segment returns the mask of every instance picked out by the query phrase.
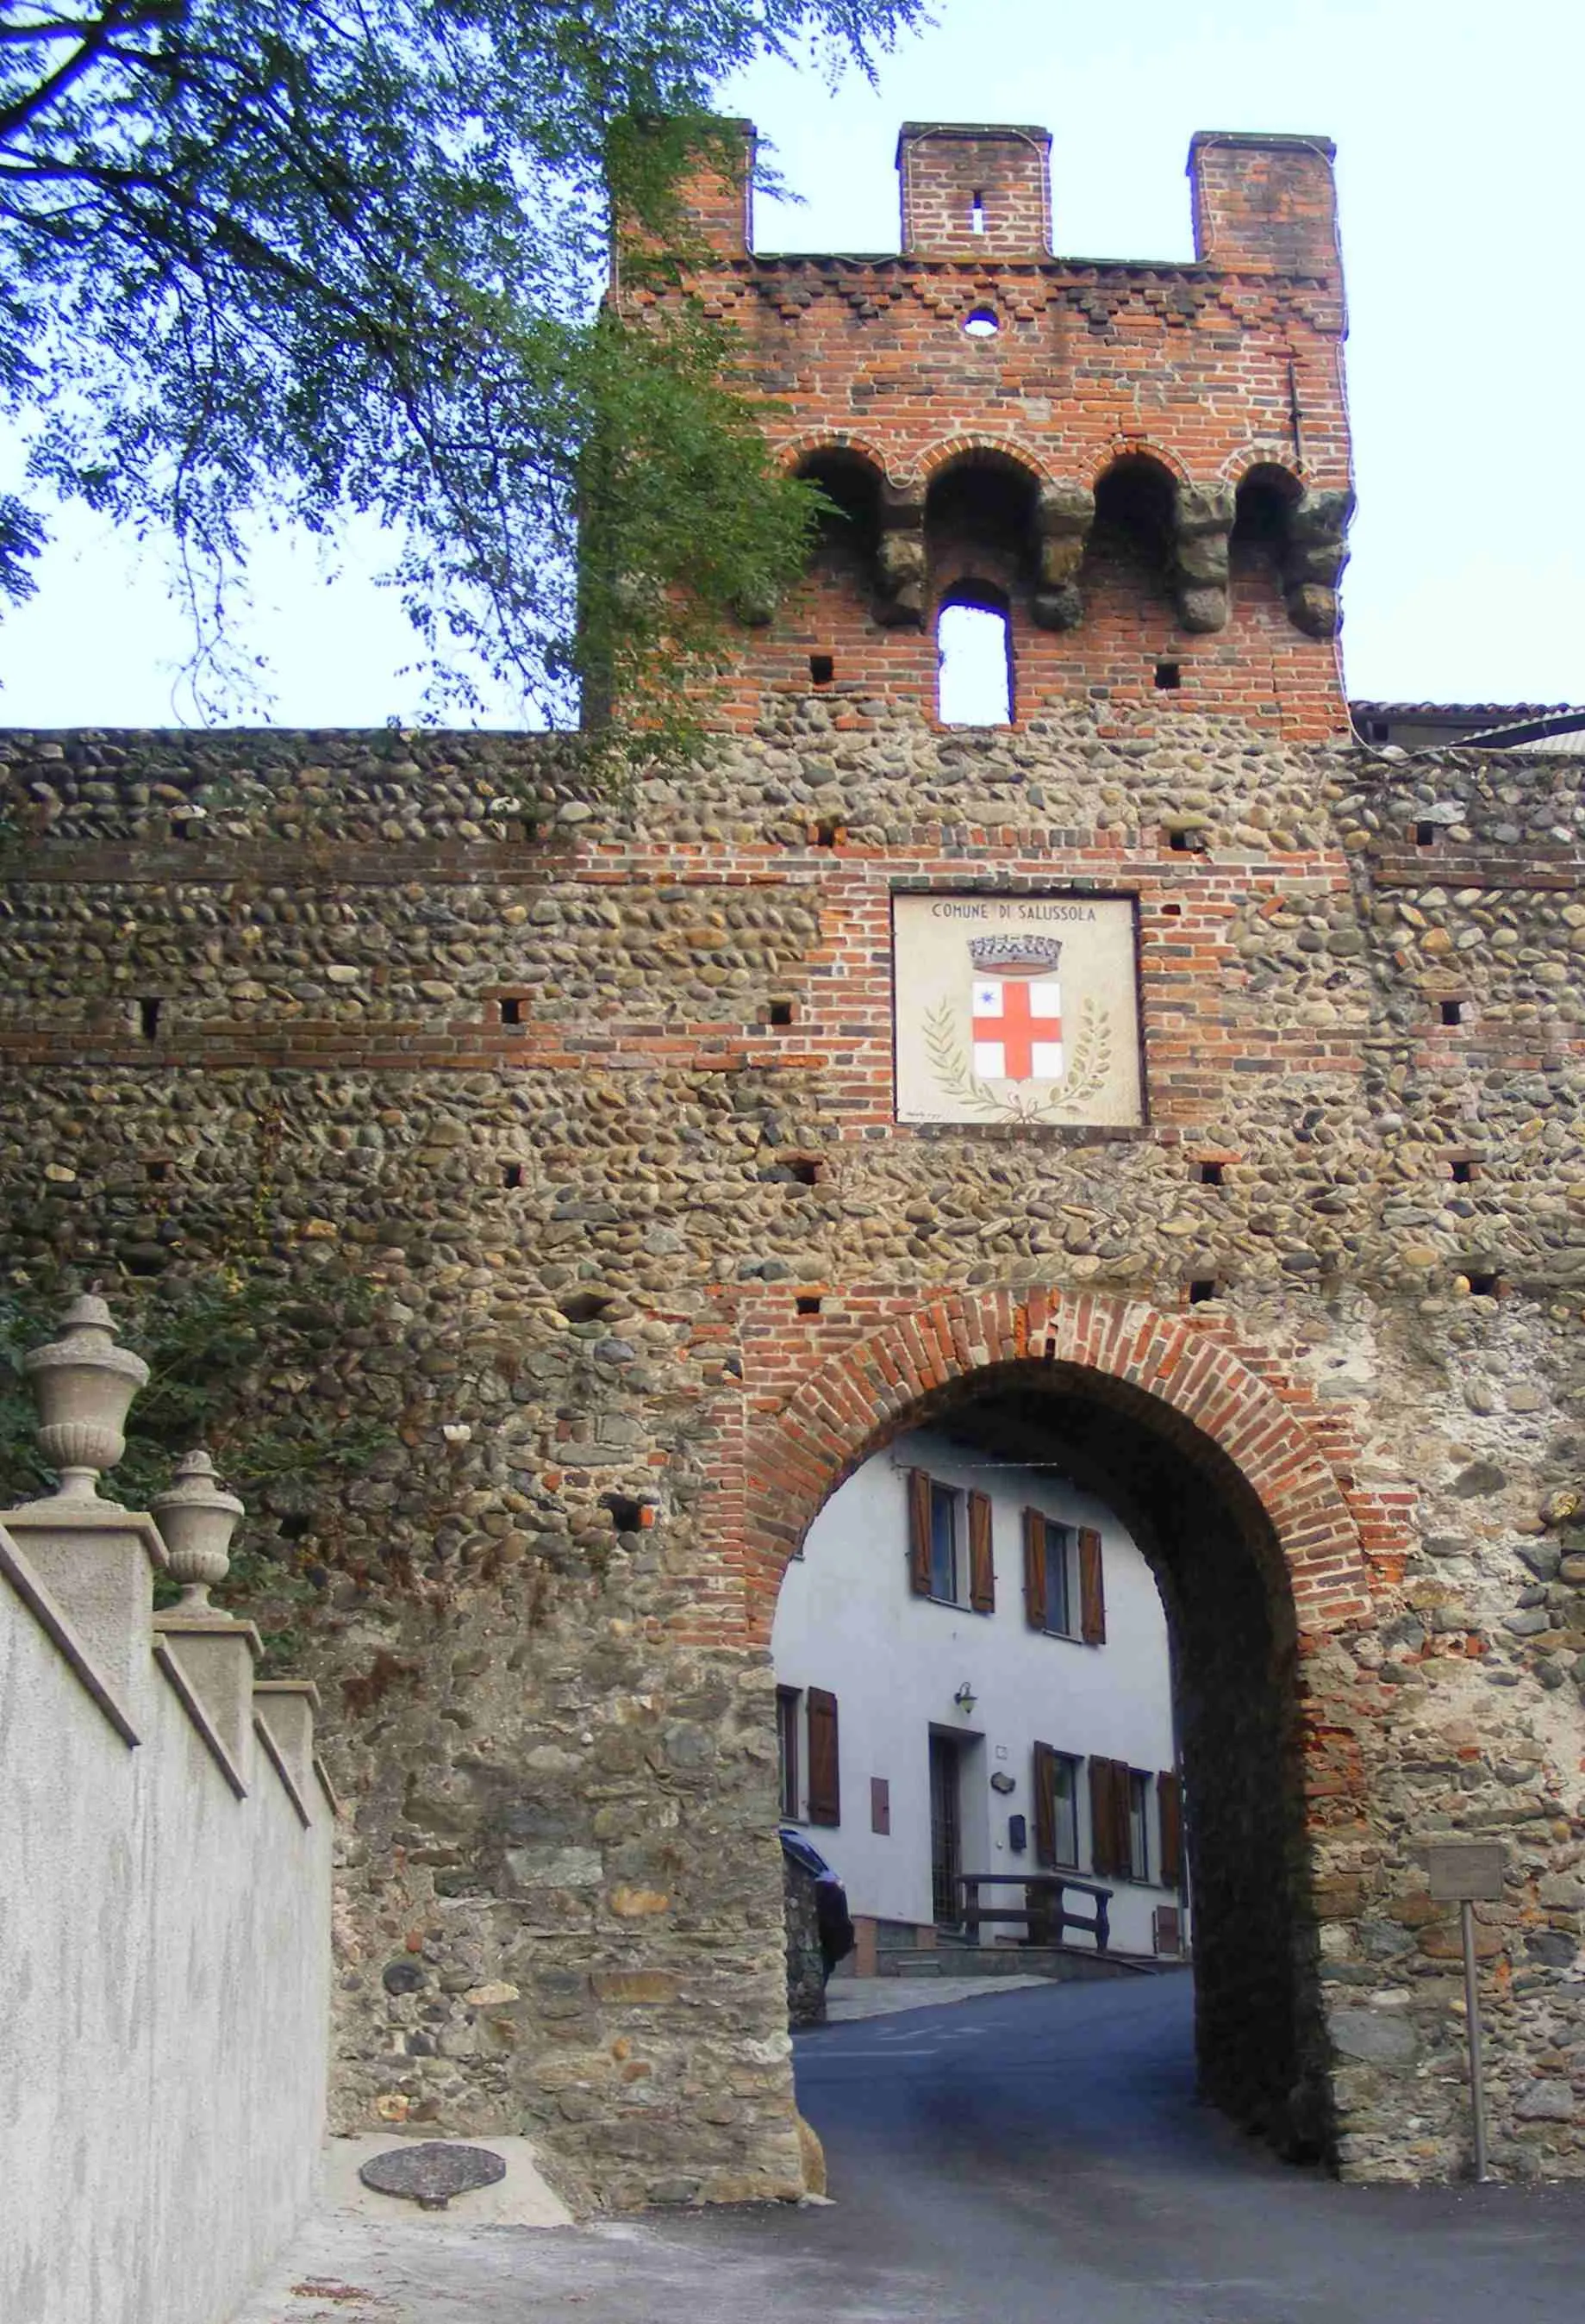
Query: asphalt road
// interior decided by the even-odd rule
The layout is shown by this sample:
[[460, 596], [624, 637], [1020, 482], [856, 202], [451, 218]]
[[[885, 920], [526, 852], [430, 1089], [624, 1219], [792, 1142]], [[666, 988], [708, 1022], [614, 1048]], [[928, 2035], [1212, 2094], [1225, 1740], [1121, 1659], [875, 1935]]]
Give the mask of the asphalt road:
[[321, 2228], [269, 2299], [246, 2309], [248, 2324], [1577, 2324], [1585, 2310], [1585, 2188], [1355, 2189], [1275, 2163], [1192, 2100], [1187, 1977], [1046, 1987], [814, 2031], [798, 2043], [800, 2101], [827, 2144], [834, 2205], [706, 2212], [550, 2233], [433, 2224]]

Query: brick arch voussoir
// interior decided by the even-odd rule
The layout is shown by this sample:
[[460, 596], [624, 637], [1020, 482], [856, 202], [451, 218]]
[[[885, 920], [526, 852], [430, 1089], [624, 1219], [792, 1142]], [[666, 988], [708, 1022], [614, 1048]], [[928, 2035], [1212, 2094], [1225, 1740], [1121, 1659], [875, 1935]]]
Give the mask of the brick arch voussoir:
[[1094, 449], [1077, 477], [1093, 492], [1111, 468], [1126, 458], [1142, 458], [1157, 466], [1179, 486], [1188, 486], [1194, 480], [1181, 456], [1160, 443], [1141, 438], [1117, 435], [1107, 439]]
[[788, 473], [792, 473], [809, 457], [823, 452], [852, 453], [872, 468], [880, 481], [896, 487], [906, 484], [910, 478], [893, 470], [885, 453], [867, 438], [840, 429], [826, 429], [804, 432], [783, 443], [776, 448], [776, 463]]
[[1228, 456], [1218, 470], [1219, 480], [1236, 488], [1248, 475], [1260, 468], [1274, 468], [1282, 470], [1302, 487], [1308, 482], [1307, 474], [1290, 447], [1274, 443], [1256, 442], [1245, 445]]
[[1036, 488], [1058, 480], [1055, 472], [1033, 447], [1016, 438], [986, 432], [964, 432], [939, 441], [920, 454], [913, 470], [921, 487], [927, 490], [939, 475], [954, 465], [977, 456], [990, 455], [1019, 469]]
[[1237, 1469], [1265, 1512], [1283, 1554], [1302, 1628], [1325, 1628], [1367, 1608], [1371, 1584], [1358, 1526], [1338, 1476], [1297, 1416], [1246, 1357], [1188, 1318], [1100, 1294], [990, 1290], [927, 1296], [830, 1359], [752, 1434], [746, 1449], [745, 1511], [760, 1582], [768, 1586], [771, 1610], [783, 1568], [826, 1500], [861, 1462], [893, 1436], [923, 1398], [980, 1370], [1023, 1359], [1045, 1357], [1117, 1380], [1143, 1392], [1210, 1441]]

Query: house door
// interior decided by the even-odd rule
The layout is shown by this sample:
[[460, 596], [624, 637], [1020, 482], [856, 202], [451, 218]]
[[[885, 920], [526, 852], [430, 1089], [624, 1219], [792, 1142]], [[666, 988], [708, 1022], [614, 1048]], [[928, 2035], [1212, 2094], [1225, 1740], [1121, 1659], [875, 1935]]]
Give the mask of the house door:
[[960, 1768], [959, 1746], [954, 1738], [932, 1733], [930, 1742], [932, 1868], [933, 1917], [938, 1926], [957, 1928], [961, 1917], [958, 1882], [961, 1866]]

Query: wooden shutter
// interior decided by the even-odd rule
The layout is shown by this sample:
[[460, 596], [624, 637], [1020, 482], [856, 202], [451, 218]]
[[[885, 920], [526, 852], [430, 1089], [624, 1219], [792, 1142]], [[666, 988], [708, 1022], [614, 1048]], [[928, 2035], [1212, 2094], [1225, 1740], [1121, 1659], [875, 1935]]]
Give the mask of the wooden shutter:
[[968, 1520], [970, 1570], [969, 1603], [976, 1613], [991, 1614], [995, 1609], [995, 1582], [993, 1552], [992, 1506], [989, 1496], [971, 1491], [968, 1497]]
[[1098, 1877], [1126, 1877], [1131, 1866], [1130, 1829], [1130, 1773], [1127, 1764], [1094, 1757], [1089, 1761], [1089, 1791], [1093, 1870]]
[[812, 1687], [808, 1690], [807, 1703], [809, 1748], [808, 1819], [812, 1823], [836, 1827], [840, 1821], [838, 1701], [833, 1692]]
[[1182, 1881], [1182, 1841], [1181, 1783], [1175, 1772], [1163, 1771], [1157, 1776], [1161, 1859], [1160, 1875], [1161, 1885], [1174, 1888], [1181, 1887]]
[[1094, 1528], [1080, 1528], [1078, 1533], [1080, 1607], [1080, 1637], [1087, 1645], [1104, 1645], [1107, 1637], [1101, 1535]]
[[909, 1537], [909, 1579], [912, 1594], [930, 1596], [932, 1580], [932, 1481], [927, 1472], [914, 1469], [907, 1473]]
[[1047, 1600], [1045, 1552], [1046, 1520], [1041, 1511], [1025, 1508], [1023, 1517], [1024, 1579], [1026, 1620], [1030, 1628], [1043, 1631], [1047, 1622]]
[[1037, 1740], [1033, 1745], [1033, 1786], [1034, 1814], [1034, 1844], [1037, 1864], [1045, 1868], [1056, 1868], [1056, 1795], [1057, 1754], [1053, 1748]]

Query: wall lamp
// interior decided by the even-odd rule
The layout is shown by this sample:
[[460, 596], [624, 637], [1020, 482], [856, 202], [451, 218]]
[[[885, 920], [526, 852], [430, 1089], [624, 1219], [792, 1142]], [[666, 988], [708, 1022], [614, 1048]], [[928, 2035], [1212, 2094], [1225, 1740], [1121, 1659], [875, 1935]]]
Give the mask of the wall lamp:
[[966, 1715], [971, 1715], [975, 1710], [977, 1699], [969, 1683], [966, 1681], [959, 1685], [952, 1698], [955, 1707]]

